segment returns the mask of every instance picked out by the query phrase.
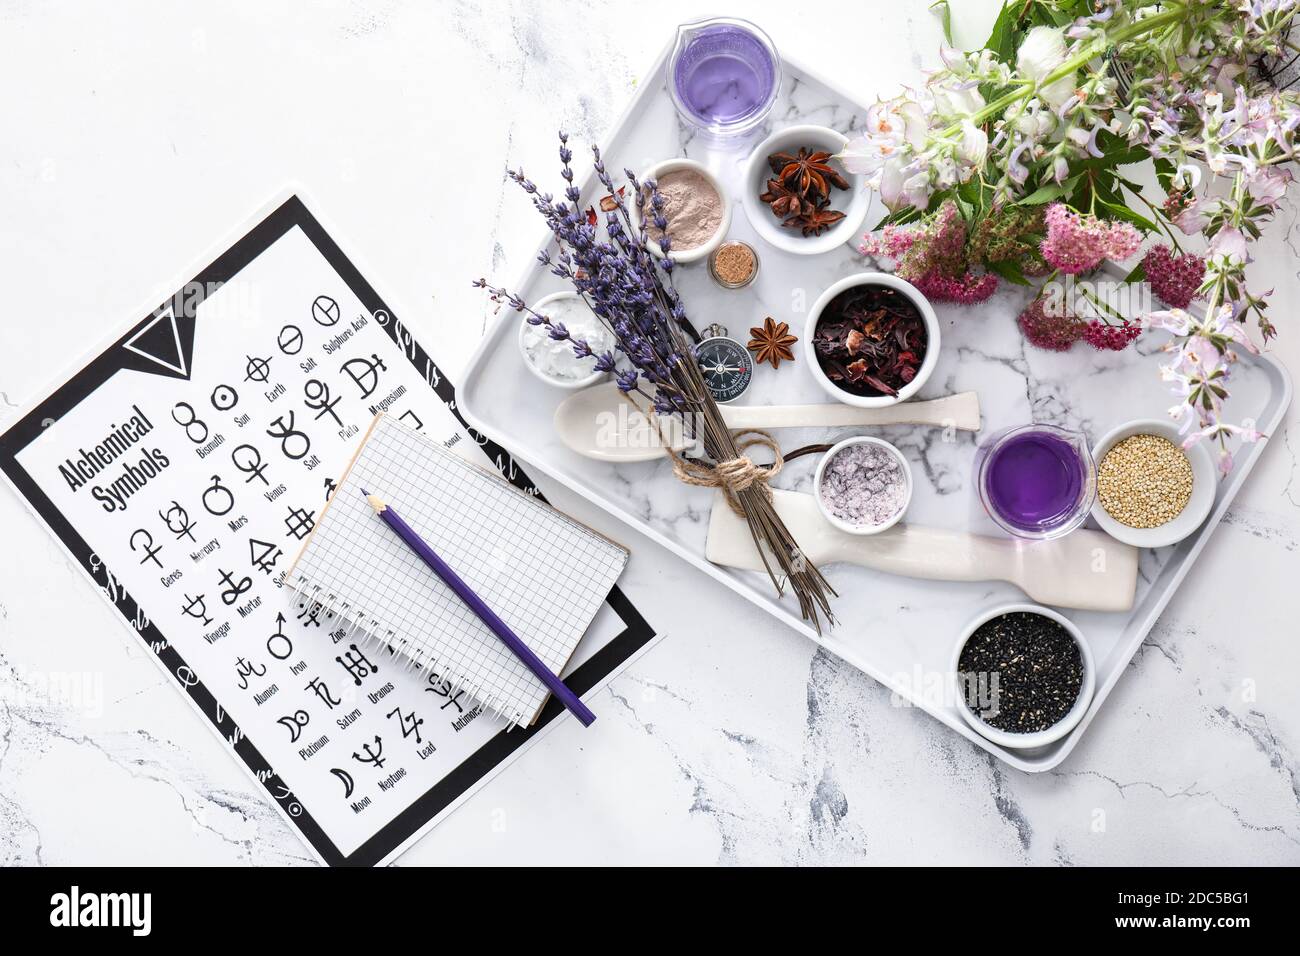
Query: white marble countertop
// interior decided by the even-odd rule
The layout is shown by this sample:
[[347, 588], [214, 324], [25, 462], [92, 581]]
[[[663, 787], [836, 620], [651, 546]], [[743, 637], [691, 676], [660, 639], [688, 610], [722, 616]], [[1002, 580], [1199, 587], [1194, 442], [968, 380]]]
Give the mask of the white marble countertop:
[[[400, 859], [402, 863], [590, 863], [1300, 863], [1300, 698], [1289, 683], [1300, 667], [1294, 584], [1300, 538], [1300, 440], [1294, 408], [1231, 512], [1077, 750], [1054, 772], [1031, 776], [1008, 769], [919, 711], [894, 706], [887, 691], [580, 500], [543, 482], [558, 504], [626, 541], [635, 553], [624, 588], [666, 638], [592, 702], [603, 718], [590, 732], [566, 722]], [[500, 175], [506, 164], [549, 173], [556, 126], [588, 141], [608, 128], [675, 25], [699, 12], [692, 4], [409, 2], [336, 2], [306, 13], [243, 1], [218, 18], [197, 4], [7, 5], [0, 9], [0, 83], [17, 94], [0, 100], [3, 256], [0, 283], [11, 302], [0, 328], [0, 423], [184, 267], [288, 181], [302, 182], [382, 286], [417, 309], [406, 318], [449, 373], [456, 376], [484, 328], [485, 304], [468, 279], [514, 276], [532, 254], [539, 224]], [[8, 490], [0, 508], [0, 863], [276, 863], [308, 861], [307, 851]], [[776, 3], [748, 3], [745, 13], [774, 32], [779, 45], [867, 98], [935, 63], [939, 32], [924, 0], [907, 0], [878, 13], [791, 23]], [[1275, 287], [1276, 354], [1300, 369], [1300, 333], [1286, 304], [1300, 300], [1300, 208], [1290, 202], [1255, 253], [1258, 285]], [[982, 0], [959, 26], [959, 36], [981, 40], [994, 3]], [[47, 689], [70, 680], [87, 693], [69, 702]]]

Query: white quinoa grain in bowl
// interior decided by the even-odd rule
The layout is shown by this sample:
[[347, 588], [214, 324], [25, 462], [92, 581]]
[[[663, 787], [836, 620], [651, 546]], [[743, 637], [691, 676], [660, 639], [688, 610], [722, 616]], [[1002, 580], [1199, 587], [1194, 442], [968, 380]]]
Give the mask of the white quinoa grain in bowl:
[[1158, 418], [1130, 421], [1111, 430], [1098, 441], [1092, 453], [1097, 465], [1097, 496], [1090, 513], [1101, 528], [1117, 540], [1143, 549], [1173, 545], [1195, 532], [1204, 522], [1214, 504], [1218, 487], [1214, 459], [1203, 441], [1183, 450], [1182, 437], [1173, 423]]

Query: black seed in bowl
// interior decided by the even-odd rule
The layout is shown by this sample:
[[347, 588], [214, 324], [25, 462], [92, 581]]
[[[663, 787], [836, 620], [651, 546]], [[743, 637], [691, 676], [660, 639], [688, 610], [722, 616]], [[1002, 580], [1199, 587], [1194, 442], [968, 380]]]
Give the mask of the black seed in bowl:
[[958, 656], [959, 687], [974, 714], [994, 729], [1014, 733], [1034, 733], [1048, 729], [1062, 719], [1073, 707], [1083, 686], [1084, 666], [1079, 648], [1070, 632], [1054, 619], [1033, 612], [1012, 612], [995, 617], [976, 628]]

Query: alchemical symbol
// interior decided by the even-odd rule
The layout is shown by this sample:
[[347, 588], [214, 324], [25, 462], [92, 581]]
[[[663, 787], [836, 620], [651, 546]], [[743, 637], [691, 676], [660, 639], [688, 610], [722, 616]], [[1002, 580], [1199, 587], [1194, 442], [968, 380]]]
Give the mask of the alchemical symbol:
[[378, 671], [377, 667], [365, 657], [364, 653], [359, 650], [356, 644], [349, 644], [349, 652], [334, 658], [352, 677], [356, 686], [360, 686], [363, 679]]
[[283, 354], [292, 356], [298, 354], [303, 346], [303, 336], [299, 327], [292, 324], [286, 324], [280, 331], [277, 338], [277, 344]]
[[440, 712], [450, 706], [454, 706], [458, 714], [465, 712], [459, 701], [464, 692], [463, 690], [454, 690], [452, 683], [444, 679], [438, 673], [429, 673], [428, 682], [431, 686], [424, 688], [425, 692], [429, 692], [446, 699], [439, 708]]
[[310, 410], [317, 411], [314, 420], [318, 420], [327, 414], [331, 416], [337, 425], [342, 426], [341, 420], [335, 409], [342, 397], [331, 397], [329, 386], [323, 381], [316, 379], [309, 379], [304, 385], [304, 404]]
[[221, 384], [215, 388], [210, 397], [210, 402], [217, 411], [228, 411], [232, 409], [238, 404], [239, 398], [237, 391], [229, 385]]
[[386, 714], [387, 718], [391, 719], [396, 715], [403, 739], [413, 735], [417, 745], [423, 743], [419, 729], [424, 721], [413, 712], [403, 714], [399, 706]]
[[314, 511], [309, 511], [301, 507], [290, 507], [284, 522], [289, 532], [298, 540], [302, 540], [314, 529]]
[[266, 430], [267, 436], [280, 440], [282, 453], [291, 460], [300, 460], [308, 454], [311, 444], [309, 437], [303, 432], [295, 428], [295, 414], [291, 409], [287, 414], [278, 417], [271, 422], [272, 427]]
[[191, 598], [188, 594], [183, 594], [187, 603], [181, 607], [182, 612], [187, 615], [201, 620], [201, 626], [206, 627], [212, 623], [206, 612], [205, 595], [201, 594], [196, 597]]
[[220, 575], [218, 583], [224, 587], [220, 595], [223, 602], [228, 606], [237, 603], [245, 592], [251, 589], [253, 583], [251, 577], [246, 576], [236, 581], [233, 577], [231, 572], [222, 569], [218, 569]]
[[285, 660], [293, 654], [293, 643], [284, 633], [284, 626], [286, 619], [282, 613], [277, 613], [276, 617], [277, 631], [269, 637], [266, 644], [268, 652], [273, 657], [279, 660]]
[[374, 750], [369, 743], [362, 746], [362, 750], [365, 754], [364, 757], [354, 751], [352, 757], [359, 762], [363, 764], [371, 764], [377, 769], [382, 769], [384, 762], [382, 755], [383, 750], [382, 739], [379, 735], [375, 735], [374, 740]]
[[293, 714], [284, 716], [276, 721], [290, 730], [290, 743], [297, 742], [303, 730], [310, 722], [310, 716], [308, 712], [302, 709], [298, 709]]
[[263, 461], [259, 450], [254, 446], [247, 444], [243, 444], [236, 447], [231, 454], [232, 462], [238, 470], [248, 475], [245, 481], [246, 485], [255, 479], [260, 479], [264, 485], [270, 485], [264, 473], [267, 466]]
[[239, 686], [241, 690], [247, 690], [249, 685], [248, 680], [249, 676], [260, 677], [266, 675], [266, 669], [264, 665], [259, 665], [246, 660], [242, 656], [237, 658], [235, 663], [236, 669], [236, 674], [240, 682]]
[[[314, 625], [319, 628], [322, 624], [320, 614], [325, 608], [322, 603], [304, 598], [298, 602], [298, 613], [295, 618], [306, 626]], [[327, 612], [326, 619], [333, 618], [332, 612]]]
[[330, 773], [336, 776], [343, 784], [345, 789], [344, 796], [345, 801], [353, 794], [355, 784], [351, 775], [345, 770], [338, 768], [331, 768]]
[[386, 365], [377, 354], [372, 353], [371, 359], [360, 357], [346, 361], [341, 368], [354, 382], [360, 390], [360, 397], [364, 399], [370, 396], [378, 387], [380, 371], [387, 371]]
[[202, 504], [210, 514], [220, 517], [228, 513], [234, 508], [235, 502], [233, 494], [228, 488], [222, 484], [219, 475], [212, 475], [212, 485], [205, 490], [202, 495]]
[[254, 538], [250, 538], [249, 544], [250, 548], [250, 561], [254, 567], [268, 575], [273, 574], [273, 570], [279, 558], [283, 555], [283, 551], [275, 544]]
[[341, 316], [341, 312], [338, 302], [329, 296], [323, 294], [316, 297], [311, 308], [312, 317], [320, 326], [329, 327], [337, 324]]
[[167, 512], [159, 511], [159, 517], [179, 541], [182, 537], [187, 538], [192, 542], [196, 541], [192, 533], [197, 524], [189, 519], [188, 512], [179, 503], [173, 500]]
[[163, 567], [157, 556], [161, 551], [161, 546], [155, 548], [152, 534], [146, 529], [140, 528], [132, 532], [129, 541], [130, 548], [134, 553], [142, 547], [144, 555], [138, 563], [143, 564], [151, 559], [157, 567]]
[[246, 374], [245, 381], [252, 381], [265, 384], [268, 380], [271, 356], [264, 358], [246, 355]]
[[399, 417], [399, 421], [406, 421], [409, 419], [413, 422], [414, 428], [418, 431], [423, 429], [423, 422], [413, 410], [405, 410]]
[[332, 694], [328, 687], [321, 678], [315, 676], [304, 689], [312, 690], [326, 705], [329, 710], [342, 703], [341, 699], [335, 698]]
[[210, 433], [205, 422], [197, 418], [194, 408], [188, 403], [183, 401], [175, 404], [171, 412], [172, 419], [182, 427], [188, 439], [195, 444], [201, 444], [207, 441]]

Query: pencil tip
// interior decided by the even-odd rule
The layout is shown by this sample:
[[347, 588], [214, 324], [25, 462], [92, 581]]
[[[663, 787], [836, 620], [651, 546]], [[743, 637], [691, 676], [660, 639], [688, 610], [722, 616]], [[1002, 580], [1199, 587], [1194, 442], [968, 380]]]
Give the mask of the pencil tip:
[[369, 497], [369, 493], [366, 489], [362, 488], [361, 492], [365, 497]]

